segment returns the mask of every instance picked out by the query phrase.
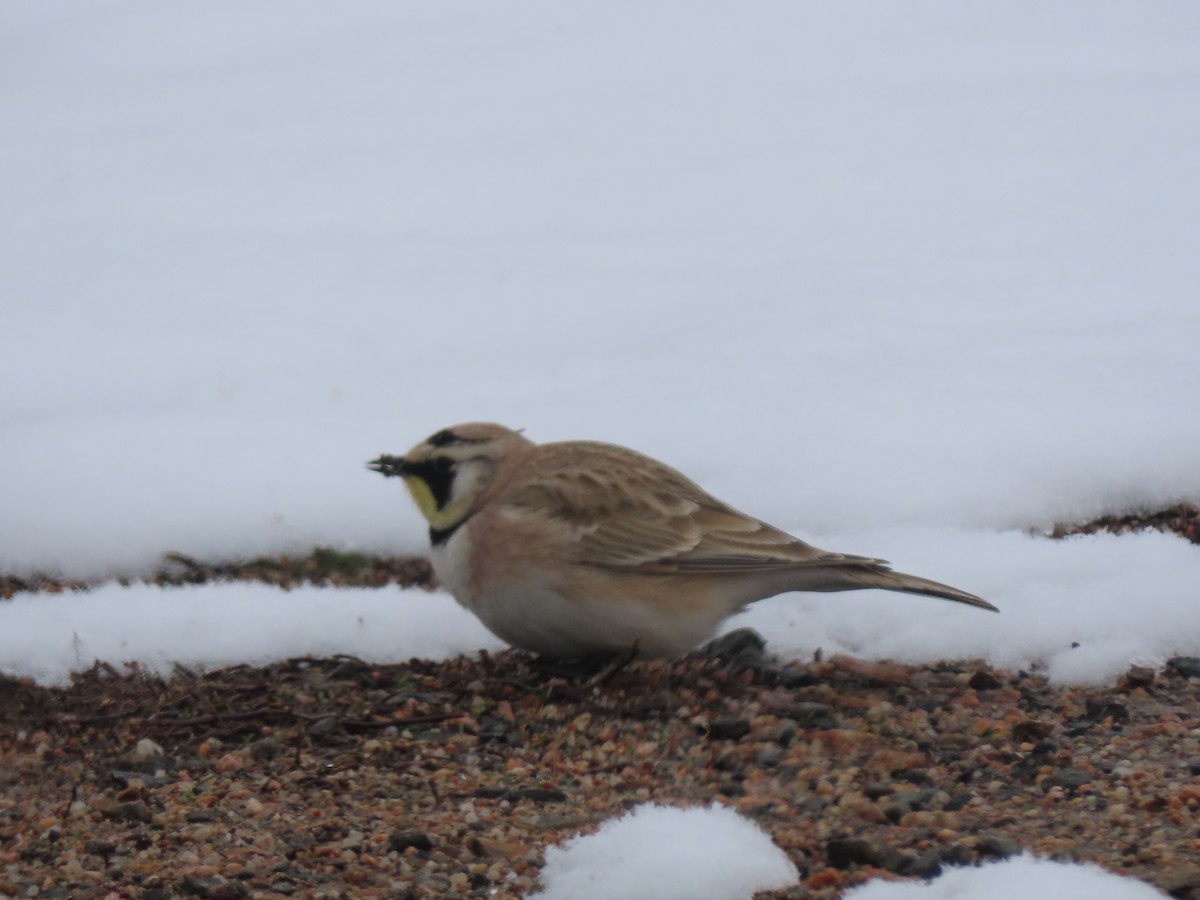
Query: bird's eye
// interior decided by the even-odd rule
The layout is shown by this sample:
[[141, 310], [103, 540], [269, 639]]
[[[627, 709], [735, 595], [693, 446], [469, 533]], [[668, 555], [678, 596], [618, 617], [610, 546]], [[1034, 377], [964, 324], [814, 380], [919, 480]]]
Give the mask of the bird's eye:
[[454, 463], [449, 457], [437, 457], [432, 460], [432, 464], [435, 469], [440, 472], [449, 472], [453, 467]]

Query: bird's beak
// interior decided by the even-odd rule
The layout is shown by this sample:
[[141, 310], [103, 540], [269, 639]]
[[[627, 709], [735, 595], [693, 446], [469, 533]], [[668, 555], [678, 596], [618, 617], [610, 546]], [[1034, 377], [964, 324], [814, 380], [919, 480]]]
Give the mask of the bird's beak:
[[384, 454], [367, 464], [367, 468], [388, 477], [406, 475], [406, 462], [403, 457]]

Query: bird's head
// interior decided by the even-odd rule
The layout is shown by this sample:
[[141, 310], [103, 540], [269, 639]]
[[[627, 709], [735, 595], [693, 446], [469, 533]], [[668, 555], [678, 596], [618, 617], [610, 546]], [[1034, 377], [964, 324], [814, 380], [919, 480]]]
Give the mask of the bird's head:
[[442, 429], [416, 445], [403, 456], [382, 455], [369, 463], [367, 467], [388, 477], [401, 476], [421, 512], [428, 521], [432, 532], [448, 532], [464, 521], [474, 510], [476, 501], [493, 482], [499, 463], [513, 450], [531, 443], [518, 432], [497, 424], [487, 423], [466, 423]]

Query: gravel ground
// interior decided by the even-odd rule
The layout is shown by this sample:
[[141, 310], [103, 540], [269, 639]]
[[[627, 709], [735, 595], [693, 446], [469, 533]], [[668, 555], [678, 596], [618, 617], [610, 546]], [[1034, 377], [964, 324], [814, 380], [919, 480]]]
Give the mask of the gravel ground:
[[943, 866], [1000, 858], [1025, 849], [1062, 859], [1091, 861], [1158, 885], [1176, 897], [1200, 899], [1200, 659], [1175, 659], [1162, 673], [1134, 669], [1113, 689], [1052, 688], [1035, 672], [997, 672], [972, 663], [917, 668], [840, 658], [778, 669], [733, 663], [698, 654], [671, 663], [641, 662], [589, 679], [545, 669], [514, 652], [443, 662], [374, 667], [355, 659], [297, 660], [263, 669], [236, 667], [200, 676], [181, 670], [166, 679], [96, 667], [62, 690], [0, 680], [0, 896], [85, 898], [248, 897], [517, 897], [536, 885], [544, 849], [644, 801], [731, 805], [764, 827], [802, 871], [802, 887], [763, 897], [832, 898], [869, 877], [931, 877]]
[[[1037, 672], [1002, 672], [969, 661], [921, 668], [837, 658], [777, 669], [763, 662], [754, 642], [733, 639], [713, 653], [592, 673], [555, 671], [514, 652], [434, 663], [376, 666], [351, 658], [293, 661], [264, 668], [240, 666], [199, 675], [179, 668], [169, 679], [97, 665], [66, 688], [46, 688], [0, 675], [0, 898], [354, 898], [519, 897], [535, 886], [545, 849], [641, 802], [730, 805], [758, 822], [788, 854], [802, 874], [802, 887], [762, 897], [826, 900], [871, 877], [931, 877], [943, 866], [1002, 858], [1024, 849], [1133, 875], [1185, 900], [1200, 900], [1200, 659], [1176, 659], [1161, 672], [1133, 669], [1112, 689], [1051, 687]], [[206, 564], [174, 553], [148, 581], [165, 584], [231, 580], [364, 586], [433, 585], [427, 559], [375, 558], [321, 549], [306, 557]], [[1169, 509], [1054, 528], [1048, 536], [1157, 528], [1199, 543], [1200, 509], [1184, 503]], [[0, 577], [0, 598], [22, 591], [86, 590], [89, 585], [46, 576]]]

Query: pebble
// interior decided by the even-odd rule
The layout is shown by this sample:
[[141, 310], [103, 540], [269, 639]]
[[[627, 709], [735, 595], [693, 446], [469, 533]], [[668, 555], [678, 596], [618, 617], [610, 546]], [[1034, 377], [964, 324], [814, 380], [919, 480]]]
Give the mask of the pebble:
[[1021, 848], [1014, 840], [998, 835], [990, 834], [981, 836], [976, 843], [976, 849], [980, 855], [991, 858], [1002, 859], [1017, 855], [1021, 852]]
[[1042, 782], [1042, 787], [1048, 790], [1057, 787], [1068, 789], [1076, 789], [1090, 783], [1093, 779], [1090, 775], [1078, 768], [1070, 767], [1060, 770], [1046, 777]]
[[409, 848], [414, 848], [419, 851], [426, 852], [433, 850], [433, 842], [424, 831], [402, 829], [393, 833], [389, 839], [388, 850], [402, 853]]
[[751, 723], [743, 718], [728, 716], [722, 716], [711, 720], [708, 724], [708, 737], [713, 740], [738, 740], [748, 734], [751, 729]]
[[154, 757], [165, 758], [165, 752], [162, 746], [148, 738], [142, 738], [137, 742], [134, 754], [136, 759], [143, 760], [149, 757]]

